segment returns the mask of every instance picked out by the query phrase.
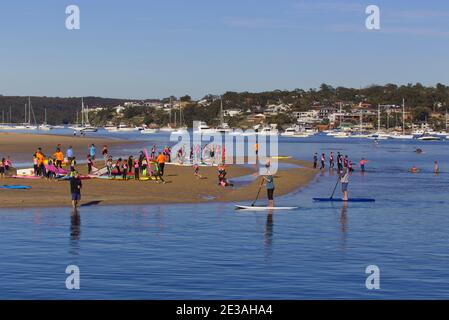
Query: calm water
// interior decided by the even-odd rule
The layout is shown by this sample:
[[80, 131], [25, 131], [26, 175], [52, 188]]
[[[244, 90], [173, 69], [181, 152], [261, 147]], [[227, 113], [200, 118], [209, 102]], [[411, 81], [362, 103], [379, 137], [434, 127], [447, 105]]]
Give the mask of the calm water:
[[[309, 160], [314, 152], [342, 151], [356, 162], [363, 156], [369, 159], [368, 172], [363, 176], [356, 172], [352, 177], [350, 185], [351, 196], [374, 197], [378, 201], [372, 204], [360, 203], [349, 204], [313, 203], [311, 197], [329, 197], [337, 178], [327, 171], [317, 177], [314, 183], [302, 190], [277, 199], [277, 205], [298, 205], [300, 210], [272, 214], [234, 211], [233, 204], [213, 203], [197, 205], [162, 205], [98, 207], [81, 207], [79, 220], [72, 218], [69, 208], [0, 210], [0, 299], [78, 299], [87, 298], [110, 299], [272, 299], [391, 298], [449, 298], [449, 160], [448, 142], [382, 141], [379, 146], [368, 140], [340, 140], [319, 136], [302, 140], [282, 139], [279, 153]], [[365, 268], [373, 263], [381, 269], [381, 291], [368, 291], [365, 287]], [[71, 292], [65, 288], [65, 268], [72, 264], [79, 266], [81, 274], [81, 290]], [[438, 160], [443, 172], [437, 177], [432, 172], [433, 160]], [[413, 164], [424, 170], [418, 174], [406, 173]], [[426, 153], [417, 156], [413, 151], [420, 146]], [[164, 141], [159, 137], [151, 139]]]

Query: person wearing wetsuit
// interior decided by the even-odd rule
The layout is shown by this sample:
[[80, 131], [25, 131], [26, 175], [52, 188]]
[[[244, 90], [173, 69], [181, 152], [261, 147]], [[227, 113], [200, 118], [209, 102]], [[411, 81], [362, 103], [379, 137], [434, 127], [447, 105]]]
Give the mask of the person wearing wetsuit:
[[329, 168], [332, 169], [334, 168], [334, 157], [333, 152], [330, 152], [329, 161]]
[[325, 169], [325, 157], [324, 152], [321, 156], [321, 165], [320, 170]]

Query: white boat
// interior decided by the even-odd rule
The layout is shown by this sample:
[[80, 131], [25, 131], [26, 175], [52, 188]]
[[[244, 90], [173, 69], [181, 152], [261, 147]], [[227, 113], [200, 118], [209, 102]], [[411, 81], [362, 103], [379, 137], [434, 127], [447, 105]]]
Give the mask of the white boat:
[[193, 131], [196, 133], [215, 133], [216, 131], [215, 129], [211, 128], [204, 122], [202, 122], [200, 121], [197, 128]]
[[127, 132], [138, 131], [138, 128], [136, 127], [130, 127], [124, 124], [120, 124], [119, 126], [115, 127], [110, 127], [106, 129], [107, 128], [104, 128], [110, 132]]
[[417, 140], [424, 141], [437, 141], [441, 140], [441, 137], [429, 135], [424, 135], [422, 136], [417, 138]]
[[390, 138], [390, 135], [386, 133], [382, 132], [377, 132], [368, 136], [368, 139], [379, 140], [385, 140]]
[[350, 135], [350, 138], [368, 138], [371, 136], [368, 134], [358, 133], [354, 133]]
[[47, 124], [44, 124], [39, 126], [39, 130], [48, 131], [52, 129], [53, 129], [53, 127]]
[[143, 134], [154, 134], [159, 132], [159, 129], [153, 128], [149, 128], [149, 127], [145, 125], [145, 127], [144, 125], [141, 131], [140, 129], [140, 133]]
[[[84, 132], [97, 132], [98, 128], [91, 126], [89, 121], [88, 114], [89, 110], [87, 106], [85, 108], [83, 98], [81, 98], [81, 124], [78, 124], [68, 128], [75, 131]], [[78, 122], [78, 112], [77, 114], [77, 124]]]
[[227, 123], [223, 123], [215, 129], [217, 130], [215, 131], [222, 133], [228, 133], [233, 132], [232, 128], [230, 128], [230, 127]]
[[401, 139], [405, 140], [407, 139], [409, 140], [414, 138], [415, 137], [411, 134], [406, 134], [394, 133], [389, 136], [393, 139]]
[[260, 130], [260, 126], [258, 127], [257, 128], [257, 135], [274, 136], [279, 134], [279, 132], [276, 124], [270, 124], [270, 125], [263, 127]]
[[300, 138], [306, 138], [312, 136], [313, 134], [305, 132], [298, 132], [296, 133], [292, 136], [289, 137]]
[[286, 137], [290, 137], [295, 135], [296, 134], [300, 133], [299, 127], [297, 126], [292, 126], [290, 127], [289, 127], [282, 133], [279, 135]]
[[348, 138], [352, 135], [348, 132], [342, 131], [338, 133], [331, 135], [335, 138]]
[[175, 135], [182, 135], [188, 133], [188, 128], [186, 127], [181, 127], [173, 130], [175, 131], [170, 132]]
[[44, 123], [41, 125], [40, 125], [38, 129], [41, 130], [47, 131], [52, 129], [53, 127], [47, 124], [47, 112], [45, 107], [44, 112]]

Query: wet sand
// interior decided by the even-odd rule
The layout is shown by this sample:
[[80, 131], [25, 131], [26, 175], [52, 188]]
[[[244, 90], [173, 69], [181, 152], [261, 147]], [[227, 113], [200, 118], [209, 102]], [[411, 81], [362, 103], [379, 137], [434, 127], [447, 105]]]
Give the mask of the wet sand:
[[[218, 186], [217, 167], [200, 167], [200, 173], [204, 179], [198, 179], [194, 176], [192, 167], [167, 165], [164, 177], [167, 182], [166, 184], [159, 184], [154, 181], [118, 181], [98, 179], [83, 180], [82, 198], [81, 205], [118, 205], [188, 203], [220, 202], [251, 203], [254, 199], [261, 184], [261, 177], [245, 185], [225, 188]], [[0, 206], [4, 208], [21, 207], [63, 207], [70, 206], [70, 187], [68, 181], [57, 181], [4, 178], [0, 180], [0, 185], [27, 185], [33, 188], [29, 190], [8, 190], [0, 189]], [[311, 168], [311, 163], [303, 161], [290, 159], [284, 162], [305, 166], [301, 168], [292, 168], [279, 170], [275, 175], [275, 198], [305, 186], [313, 180], [318, 171]], [[229, 179], [247, 175], [256, 174], [253, 168], [234, 165], [227, 168]], [[261, 203], [265, 203], [266, 193], [264, 186], [259, 197]], [[79, 165], [78, 169], [81, 173], [85, 172], [85, 165]], [[51, 140], [50, 144], [56, 142]]]

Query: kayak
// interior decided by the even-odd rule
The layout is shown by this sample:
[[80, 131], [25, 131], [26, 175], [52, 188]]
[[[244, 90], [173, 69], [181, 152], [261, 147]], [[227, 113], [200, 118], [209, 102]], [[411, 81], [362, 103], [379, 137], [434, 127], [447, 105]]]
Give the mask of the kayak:
[[258, 206], [249, 206], [239, 205], [235, 205], [237, 211], [238, 210], [247, 210], [260, 211], [279, 210], [294, 210], [299, 208], [297, 207], [276, 207]]
[[0, 189], [30, 189], [33, 187], [29, 186], [15, 185], [2, 185], [1, 187], [0, 185]]
[[290, 159], [293, 157], [291, 156], [274, 156], [271, 158], [276, 159]]
[[338, 198], [313, 198], [314, 201], [319, 202], [375, 202], [375, 199], [363, 198], [351, 198], [347, 201], [342, 200], [344, 199]]

